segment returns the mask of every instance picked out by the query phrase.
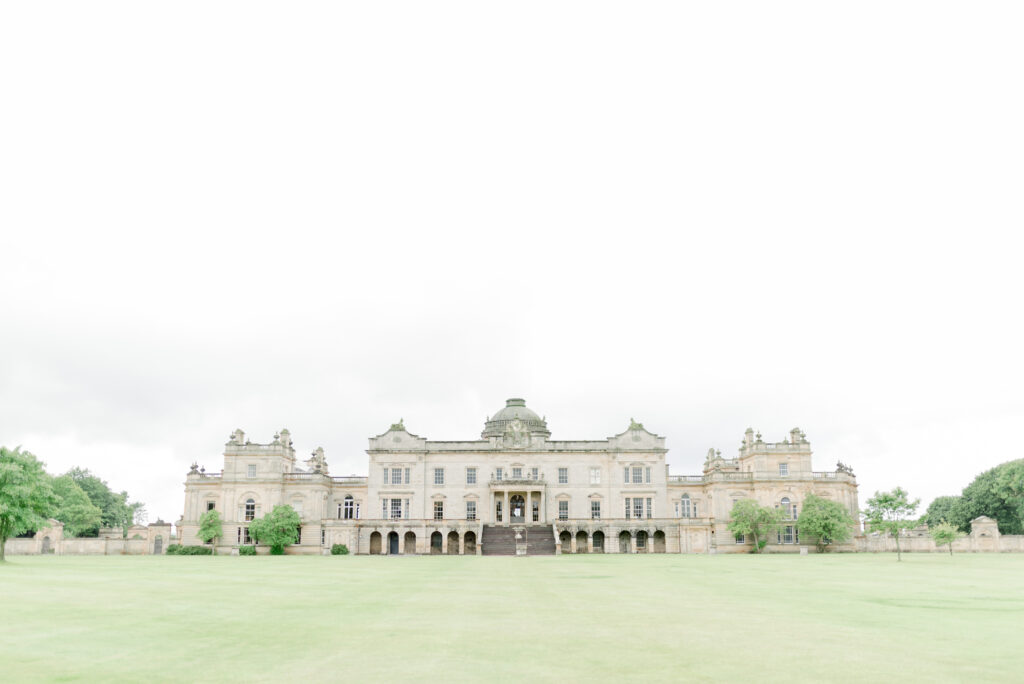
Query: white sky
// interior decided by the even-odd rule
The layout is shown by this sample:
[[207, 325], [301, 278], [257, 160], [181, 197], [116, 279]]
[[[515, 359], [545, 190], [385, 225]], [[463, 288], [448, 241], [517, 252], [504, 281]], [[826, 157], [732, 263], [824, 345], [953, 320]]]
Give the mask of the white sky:
[[402, 416], [410, 430], [431, 439], [472, 439], [511, 395], [546, 415], [555, 439], [600, 438], [619, 433], [632, 416], [668, 439], [673, 473], [696, 473], [711, 445], [732, 457], [748, 425], [777, 442], [795, 425], [807, 431], [819, 471], [849, 462], [859, 477], [862, 504], [874, 490], [902, 485], [924, 500], [958, 491], [983, 469], [1021, 455], [1024, 402], [1021, 243], [1024, 192], [1024, 7], [1019, 3], [886, 2], [857, 3], [265, 3], [4, 3], [0, 15], [0, 443], [30, 449], [55, 473], [80, 464], [147, 503], [151, 520], [181, 516], [184, 476], [192, 460], [219, 471], [223, 444], [237, 426], [261, 443], [288, 426], [303, 457], [323, 445], [333, 474], [366, 474], [366, 440]]

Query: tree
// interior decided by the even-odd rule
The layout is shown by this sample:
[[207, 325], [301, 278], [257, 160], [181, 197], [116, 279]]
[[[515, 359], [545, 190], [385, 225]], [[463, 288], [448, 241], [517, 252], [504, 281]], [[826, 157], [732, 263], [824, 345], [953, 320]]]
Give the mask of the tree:
[[4, 562], [4, 547], [7, 539], [46, 524], [47, 517], [52, 513], [56, 505], [56, 500], [47, 474], [42, 463], [31, 453], [21, 451], [20, 446], [12, 450], [0, 446], [0, 562]]
[[895, 536], [898, 560], [901, 561], [900, 531], [915, 525], [915, 521], [911, 519], [921, 500], [908, 501], [908, 492], [897, 486], [892, 492], [877, 492], [867, 501], [868, 507], [864, 512], [868, 524], [871, 531], [883, 531]]
[[959, 500], [953, 509], [950, 522], [954, 524], [963, 532], [969, 532], [971, 520], [983, 515], [996, 519], [1001, 534], [1024, 534], [1024, 458], [1002, 464], [980, 474], [963, 491]]
[[199, 521], [199, 526], [198, 537], [205, 543], [211, 543], [213, 550], [215, 556], [215, 542], [223, 536], [223, 530], [221, 520], [217, 509], [211, 509], [202, 514]]
[[935, 498], [928, 507], [924, 516], [922, 517], [921, 522], [931, 528], [936, 526], [944, 522], [954, 523], [955, 515], [955, 510], [960, 501], [961, 497], [957, 496], [944, 496]]
[[269, 546], [272, 554], [277, 555], [283, 554], [285, 546], [298, 542], [298, 531], [301, 521], [296, 511], [290, 505], [276, 505], [273, 510], [262, 518], [254, 520], [249, 524], [249, 533], [252, 538]]
[[768, 536], [780, 527], [783, 516], [783, 510], [770, 507], [761, 506], [751, 499], [743, 499], [736, 502], [730, 513], [730, 521], [726, 527], [735, 535], [752, 535], [754, 539], [754, 552], [758, 553], [766, 545]]
[[67, 474], [85, 491], [92, 503], [101, 509], [102, 513], [100, 524], [87, 532], [82, 536], [98, 536], [99, 527], [119, 527], [126, 528], [135, 522], [138, 514], [144, 516], [144, 506], [140, 503], [128, 504], [128, 492], [114, 493], [106, 482], [93, 474], [89, 470], [76, 467], [69, 470]]
[[801, 533], [817, 539], [816, 544], [819, 552], [823, 552], [826, 546], [832, 543], [841, 543], [848, 540], [852, 535], [852, 528], [856, 523], [851, 514], [840, 503], [810, 494], [805, 499], [797, 523]]
[[64, 524], [64, 533], [66, 537], [76, 537], [98, 527], [101, 521], [102, 511], [92, 503], [87, 494], [74, 481], [70, 476], [64, 475], [52, 479], [52, 488], [57, 500], [57, 505], [53, 514], [55, 518]]
[[955, 526], [947, 522], [943, 522], [931, 528], [930, 533], [937, 546], [948, 545], [951, 557], [953, 553], [952, 544], [956, 539], [964, 535]]

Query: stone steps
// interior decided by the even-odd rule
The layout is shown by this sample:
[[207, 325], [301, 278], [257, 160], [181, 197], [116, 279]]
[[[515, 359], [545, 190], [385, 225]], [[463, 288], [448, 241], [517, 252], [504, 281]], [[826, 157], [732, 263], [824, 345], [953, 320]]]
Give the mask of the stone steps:
[[[516, 552], [515, 533], [513, 527], [495, 526], [484, 526], [482, 537], [483, 546], [481, 555], [503, 555], [514, 556]], [[544, 525], [526, 526], [525, 532], [527, 544], [527, 555], [555, 555], [555, 541], [551, 527]]]

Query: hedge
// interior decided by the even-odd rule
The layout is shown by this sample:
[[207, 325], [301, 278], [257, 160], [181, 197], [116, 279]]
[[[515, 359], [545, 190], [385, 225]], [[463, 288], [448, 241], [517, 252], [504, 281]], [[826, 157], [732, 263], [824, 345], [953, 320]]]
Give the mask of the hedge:
[[212, 547], [194, 545], [190, 546], [186, 546], [178, 544], [170, 544], [166, 550], [166, 555], [212, 555], [213, 551]]
[[332, 555], [348, 555], [349, 551], [346, 545], [342, 544], [333, 544], [330, 551]]
[[239, 556], [257, 556], [256, 548], [254, 545], [245, 545], [239, 547]]

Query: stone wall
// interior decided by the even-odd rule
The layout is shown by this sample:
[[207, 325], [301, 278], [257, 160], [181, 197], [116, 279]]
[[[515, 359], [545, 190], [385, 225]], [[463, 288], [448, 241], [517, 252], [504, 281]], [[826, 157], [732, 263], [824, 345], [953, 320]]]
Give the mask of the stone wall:
[[[955, 541], [952, 545], [953, 552], [1024, 552], [1024, 535], [1000, 535], [995, 519], [985, 516], [981, 516], [972, 521], [972, 528], [970, 534]], [[946, 545], [938, 548], [925, 527], [906, 530], [900, 537], [900, 550], [904, 552], [919, 553], [948, 553], [949, 549]], [[862, 552], [896, 552], [896, 539], [890, 535], [884, 535], [875, 533], [857, 537], [855, 541], [856, 550]]]
[[169, 544], [174, 542], [171, 525], [161, 521], [147, 526], [135, 525], [129, 528], [126, 535], [120, 528], [111, 529], [103, 528], [99, 537], [89, 538], [65, 538], [63, 534], [63, 523], [50, 519], [48, 527], [41, 529], [32, 538], [18, 538], [8, 540], [4, 548], [5, 555], [143, 555], [164, 554]]

